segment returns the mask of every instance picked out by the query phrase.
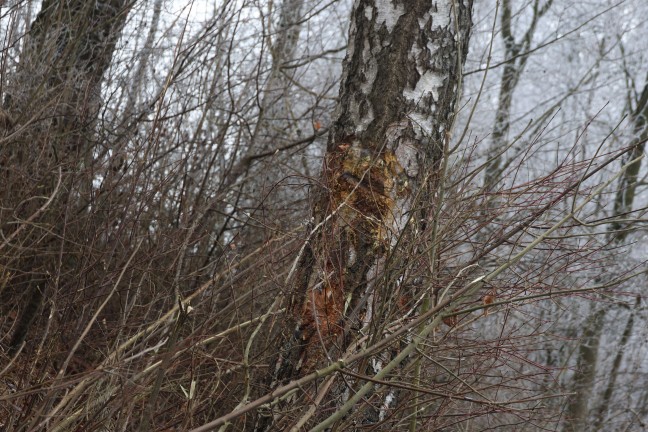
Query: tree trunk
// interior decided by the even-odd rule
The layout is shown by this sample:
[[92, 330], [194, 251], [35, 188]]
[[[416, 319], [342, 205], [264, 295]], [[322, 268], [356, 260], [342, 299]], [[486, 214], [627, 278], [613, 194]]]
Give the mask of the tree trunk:
[[580, 341], [577, 364], [574, 378], [573, 391], [577, 394], [570, 398], [566, 413], [567, 426], [566, 430], [572, 432], [587, 431], [589, 408], [589, 401], [591, 397], [596, 376], [596, 366], [598, 359], [598, 349], [600, 341], [600, 337], [604, 322], [605, 314], [603, 310], [599, 310], [591, 314], [587, 321], [584, 333]]
[[[641, 160], [636, 160], [625, 172], [619, 182], [619, 188], [615, 197], [614, 208], [614, 216], [619, 219], [613, 222], [611, 227], [613, 240], [617, 242], [624, 241], [628, 233], [627, 228], [632, 225], [623, 220], [630, 218], [633, 208], [638, 177], [641, 165]], [[646, 77], [646, 83], [632, 115], [635, 137], [631, 144], [632, 149], [623, 163], [629, 162], [638, 158], [644, 154], [645, 144], [648, 139], [648, 74]]]
[[88, 150], [87, 143], [92, 142], [86, 135], [92, 130], [93, 122], [100, 107], [100, 85], [104, 75], [110, 64], [115, 46], [126, 18], [128, 6], [126, 0], [87, 1], [81, 0], [65, 1], [45, 0], [39, 13], [32, 25], [21, 58], [18, 71], [13, 77], [5, 102], [5, 107], [19, 124], [32, 119], [35, 113], [40, 113], [39, 123], [49, 120], [60, 141], [65, 141], [66, 150]]
[[[61, 224], [70, 202], [62, 190], [89, 194], [92, 178], [88, 176], [82, 180], [81, 186], [74, 185], [72, 180], [91, 159], [95, 140], [94, 127], [101, 104], [100, 92], [101, 82], [108, 68], [129, 7], [125, 0], [88, 1], [84, 0], [45, 0], [29, 32], [17, 67], [5, 87], [4, 110], [11, 122], [3, 124], [6, 129], [15, 129], [12, 136], [0, 151], [0, 180], [5, 184], [2, 193], [3, 208], [10, 210], [0, 218], [11, 223], [2, 228], [5, 235], [17, 226], [14, 219], [15, 215], [24, 220], [36, 214], [42, 202], [32, 196], [53, 196], [47, 212], [38, 214], [40, 225], [47, 227], [44, 231], [37, 230], [27, 242], [32, 249], [27, 257], [22, 257], [18, 252], [10, 258], [12, 267], [17, 268], [14, 283], [28, 294], [23, 311], [15, 327], [10, 346], [12, 353], [22, 344], [39, 311], [44, 293], [60, 271], [58, 239], [65, 238]], [[57, 178], [62, 179], [63, 188], [56, 189]], [[77, 195], [72, 202], [78, 202]]]
[[633, 332], [635, 315], [641, 304], [641, 297], [637, 295], [634, 309], [630, 310], [630, 314], [620, 340], [609, 374], [609, 380], [607, 384], [597, 411], [596, 419], [592, 430], [600, 430], [611, 403], [623, 358], [627, 344]]
[[541, 7], [540, 0], [534, 0], [531, 22], [520, 42], [516, 42], [512, 27], [512, 9], [510, 0], [503, 0], [502, 4], [501, 25], [501, 32], [504, 44], [504, 58], [505, 62], [500, 84], [499, 98], [491, 140], [487, 153], [487, 160], [484, 185], [489, 189], [494, 188], [500, 178], [503, 169], [502, 162], [503, 155], [507, 148], [507, 139], [510, 128], [510, 119], [513, 94], [529, 58], [528, 54], [538, 21], [551, 7], [553, 0], [547, 0]]
[[454, 119], [471, 25], [472, 0], [431, 2], [426, 0], [401, 1], [357, 0], [352, 11], [348, 50], [345, 60], [338, 104], [330, 132], [324, 164], [312, 210], [313, 228], [301, 257], [295, 279], [283, 345], [273, 378], [273, 386], [311, 371], [325, 362], [336, 359], [353, 340], [357, 330], [380, 317], [374, 315], [377, 302], [376, 280], [384, 268], [386, 258], [412, 218], [414, 224], [429, 222], [427, 212], [413, 208], [414, 199], [432, 200], [435, 192], [435, 173], [442, 159]]
[[[631, 215], [634, 206], [635, 192], [642, 159], [636, 160], [644, 154], [645, 143], [648, 138], [648, 75], [646, 83], [632, 115], [634, 126], [635, 137], [631, 144], [631, 150], [624, 159], [622, 165], [635, 160], [626, 170], [620, 179], [614, 202], [614, 214], [615, 219], [611, 224], [608, 233], [608, 241], [614, 245], [621, 245], [625, 240], [629, 231], [632, 227]], [[568, 419], [568, 430], [583, 430], [586, 419], [589, 414], [589, 405], [595, 382], [598, 355], [597, 351], [603, 332], [602, 322], [608, 310], [605, 306], [589, 317], [585, 331], [586, 338], [581, 343], [577, 362], [578, 366], [574, 380], [574, 389], [576, 393], [570, 400], [570, 410], [577, 410]], [[625, 332], [621, 335], [619, 352], [613, 363], [612, 369], [608, 375], [610, 378], [600, 406], [604, 408], [608, 406], [622, 361], [623, 349], [630, 335]], [[600, 427], [604, 413], [600, 412], [597, 416], [596, 430]], [[627, 325], [631, 330], [633, 322], [633, 311], [631, 310]]]

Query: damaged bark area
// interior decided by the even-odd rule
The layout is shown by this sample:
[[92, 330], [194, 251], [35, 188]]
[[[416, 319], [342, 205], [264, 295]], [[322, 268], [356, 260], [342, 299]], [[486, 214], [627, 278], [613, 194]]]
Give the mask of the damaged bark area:
[[352, 139], [349, 143], [340, 144], [326, 155], [323, 177], [325, 191], [315, 211], [322, 220], [328, 219], [317, 242], [315, 266], [303, 308], [300, 333], [302, 341], [305, 345], [300, 362], [303, 368], [310, 371], [322, 361], [324, 353], [343, 335], [348, 339], [349, 327], [357, 329], [363, 326], [370, 317], [368, 301], [372, 293], [368, 288], [372, 285], [378, 262], [390, 249], [390, 243], [396, 235], [393, 230], [396, 201], [409, 193], [403, 169], [393, 152], [385, 151], [375, 156], [360, 147], [357, 140]]
[[389, 254], [407, 226], [426, 222], [429, 210], [415, 209], [414, 199], [433, 201], [436, 188], [435, 173], [438, 169], [454, 118], [471, 21], [472, 1], [386, 0], [357, 0], [352, 13], [348, 52], [344, 64], [339, 101], [329, 137], [322, 174], [313, 207], [314, 232], [299, 264], [288, 322], [294, 325], [290, 342], [283, 346], [273, 380], [275, 385], [313, 370], [328, 360], [336, 360], [366, 324], [381, 317], [373, 316], [378, 299], [376, 286]]

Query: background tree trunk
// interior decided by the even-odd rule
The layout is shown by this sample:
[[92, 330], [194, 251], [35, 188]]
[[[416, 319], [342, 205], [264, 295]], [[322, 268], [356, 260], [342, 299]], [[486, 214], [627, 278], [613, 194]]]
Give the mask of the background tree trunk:
[[[101, 106], [100, 88], [102, 79], [110, 64], [115, 47], [128, 12], [126, 0], [95, 1], [66, 1], [46, 0], [31, 27], [18, 64], [5, 91], [4, 109], [12, 120], [14, 135], [0, 151], [0, 160], [4, 169], [0, 178], [4, 180], [2, 220], [14, 223], [9, 212], [27, 219], [36, 212], [43, 202], [34, 202], [24, 206], [25, 191], [35, 189], [45, 196], [58, 195], [49, 207], [50, 217], [41, 216], [41, 221], [49, 228], [49, 233], [38, 231], [34, 233], [42, 249], [36, 254], [14, 255], [6, 265], [20, 269], [16, 281], [26, 295], [25, 305], [15, 326], [10, 343], [10, 352], [15, 352], [23, 342], [40, 309], [44, 293], [50, 290], [61, 268], [56, 250], [62, 245], [57, 239], [65, 239], [63, 221], [68, 207], [83, 206], [90, 191], [91, 177], [86, 175], [81, 179], [75, 177], [82, 167], [89, 164], [96, 141], [94, 134], [95, 121]], [[56, 191], [57, 178], [64, 186]]]
[[484, 185], [489, 189], [495, 188], [505, 167], [502, 162], [508, 146], [507, 142], [511, 124], [511, 111], [514, 91], [518, 84], [530, 55], [531, 44], [536, 30], [538, 21], [545, 15], [552, 5], [553, 0], [547, 0], [542, 6], [539, 0], [533, 1], [531, 21], [520, 42], [516, 41], [512, 23], [513, 13], [511, 0], [503, 0], [501, 7], [501, 33], [504, 44], [504, 65], [500, 82], [499, 97], [491, 139], [487, 154]]
[[[630, 150], [623, 159], [623, 164], [631, 163], [620, 178], [614, 201], [613, 215], [614, 219], [610, 225], [607, 237], [609, 242], [616, 246], [622, 245], [628, 234], [633, 228], [632, 217], [638, 178], [645, 146], [648, 135], [647, 119], [648, 115], [648, 78], [631, 116], [635, 136], [630, 145]], [[574, 394], [570, 399], [567, 418], [567, 430], [580, 431], [589, 430], [590, 405], [596, 382], [599, 359], [598, 350], [604, 331], [604, 323], [609, 307], [605, 306], [592, 313], [586, 323], [586, 327], [578, 349], [577, 367], [573, 383]], [[598, 405], [600, 409], [596, 414], [595, 430], [600, 427], [611, 397], [622, 361], [623, 352], [633, 326], [635, 309], [628, 308], [629, 315], [626, 326], [620, 337], [617, 354], [608, 374], [608, 384]]]

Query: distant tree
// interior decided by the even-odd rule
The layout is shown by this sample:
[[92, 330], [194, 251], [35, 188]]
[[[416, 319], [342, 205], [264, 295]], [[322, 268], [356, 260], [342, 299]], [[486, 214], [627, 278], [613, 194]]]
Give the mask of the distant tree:
[[[636, 310], [640, 303], [639, 295], [635, 307], [630, 309], [626, 324], [622, 332], [611, 369], [604, 374], [607, 382], [600, 401], [594, 395], [596, 380], [599, 372], [601, 341], [605, 328], [605, 319], [610, 308], [606, 306], [595, 306], [586, 322], [583, 334], [578, 346], [576, 370], [572, 387], [574, 395], [570, 397], [566, 413], [566, 431], [586, 431], [593, 427], [600, 428], [611, 401], [625, 349], [633, 330]], [[618, 188], [614, 196], [612, 219], [607, 234], [607, 241], [614, 247], [621, 247], [629, 234], [636, 229], [637, 218], [632, 214], [636, 211], [634, 204], [644, 152], [645, 144], [648, 139], [648, 79], [634, 106], [628, 107], [631, 111], [630, 118], [634, 135], [622, 162], [629, 165], [618, 181]], [[594, 415], [594, 423], [590, 421], [590, 414]], [[592, 411], [597, 405], [599, 410]]]
[[[50, 226], [45, 231], [33, 231], [32, 240], [38, 249], [29, 252], [23, 251], [12, 256], [4, 266], [18, 268], [16, 282], [26, 297], [20, 318], [15, 327], [10, 344], [10, 353], [15, 352], [24, 341], [40, 309], [44, 294], [53, 290], [56, 283], [52, 278], [61, 262], [55, 258], [61, 242], [64, 215], [69, 207], [78, 209], [88, 204], [91, 180], [83, 169], [88, 168], [98, 141], [95, 134], [95, 123], [101, 108], [101, 83], [110, 63], [130, 6], [126, 0], [94, 1], [69, 1], [45, 0], [25, 39], [17, 64], [9, 70], [9, 81], [4, 87], [4, 112], [11, 120], [10, 137], [0, 151], [2, 171], [5, 235], [14, 236], [24, 225], [15, 225], [15, 217], [30, 220], [38, 216]], [[25, 202], [26, 196], [33, 189], [51, 200]], [[16, 231], [6, 231], [7, 223], [17, 226]], [[78, 186], [79, 175], [84, 178]], [[42, 218], [45, 211], [48, 217]]]
[[501, 5], [500, 34], [503, 40], [504, 50], [503, 70], [500, 82], [499, 95], [491, 139], [487, 154], [487, 164], [485, 172], [485, 185], [489, 188], [494, 188], [505, 167], [503, 163], [503, 157], [508, 147], [507, 142], [511, 124], [511, 114], [514, 92], [519, 83], [522, 74], [530, 57], [531, 47], [538, 23], [551, 7], [553, 0], [548, 0], [543, 3], [538, 0], [534, 0], [530, 8], [525, 6], [522, 11], [528, 8], [531, 12], [530, 24], [518, 42], [514, 33], [512, 21], [513, 16], [512, 2], [508, 0], [503, 0]]

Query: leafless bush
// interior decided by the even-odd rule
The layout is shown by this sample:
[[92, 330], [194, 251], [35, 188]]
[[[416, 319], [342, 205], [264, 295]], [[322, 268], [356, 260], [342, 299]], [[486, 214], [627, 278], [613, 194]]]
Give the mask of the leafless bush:
[[[570, 2], [534, 2], [529, 17], [505, 0], [493, 10], [471, 12], [472, 1], [450, 2], [442, 97], [426, 88], [413, 100], [406, 62], [427, 61], [398, 51], [404, 39], [387, 35], [391, 23], [382, 15], [371, 15], [357, 5], [386, 6], [366, 0], [352, 7], [347, 1], [221, 2], [213, 10], [199, 10], [198, 2], [45, 0], [39, 10], [32, 2], [14, 2], [1, 8], [3, 107], [0, 113], [0, 424], [5, 431], [129, 431], [129, 430], [582, 430], [644, 423], [646, 390], [622, 388], [633, 380], [620, 374], [626, 364], [641, 361], [644, 346], [638, 322], [645, 320], [640, 285], [645, 283], [645, 257], [621, 255], [643, 231], [644, 199], [639, 175], [645, 142], [648, 90], [629, 96], [628, 117], [595, 110], [573, 130], [576, 120], [562, 118], [557, 108], [581, 101], [602, 73], [574, 66], [575, 85], [535, 107], [530, 121], [512, 96], [525, 73], [535, 66], [535, 50], [554, 47], [577, 30], [549, 38], [535, 48], [534, 37], [544, 37], [542, 22], [560, 22], [556, 9]], [[365, 37], [385, 41], [366, 53], [367, 58], [348, 58], [340, 72], [344, 52]], [[357, 65], [402, 55], [381, 81]], [[623, 49], [623, 38], [595, 49], [598, 68]], [[514, 41], [519, 26], [524, 36], [517, 45], [499, 46], [497, 29]], [[384, 29], [377, 37], [368, 24], [383, 16]], [[614, 356], [600, 356], [607, 346], [619, 347]], [[585, 32], [596, 18], [572, 26]], [[383, 119], [374, 123], [361, 120], [369, 114]], [[355, 24], [348, 40], [349, 14]], [[625, 63], [627, 83], [633, 69]]]

